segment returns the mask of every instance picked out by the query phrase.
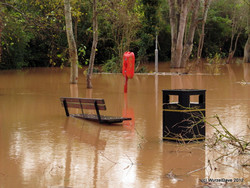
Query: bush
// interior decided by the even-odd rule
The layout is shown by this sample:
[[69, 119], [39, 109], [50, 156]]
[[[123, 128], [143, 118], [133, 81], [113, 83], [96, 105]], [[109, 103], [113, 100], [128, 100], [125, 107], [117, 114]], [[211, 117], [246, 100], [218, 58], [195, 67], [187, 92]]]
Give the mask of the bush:
[[113, 58], [109, 60], [104, 64], [102, 66], [102, 70], [103, 72], [114, 73], [119, 73], [121, 72], [121, 68], [118, 62], [118, 58], [112, 57]]

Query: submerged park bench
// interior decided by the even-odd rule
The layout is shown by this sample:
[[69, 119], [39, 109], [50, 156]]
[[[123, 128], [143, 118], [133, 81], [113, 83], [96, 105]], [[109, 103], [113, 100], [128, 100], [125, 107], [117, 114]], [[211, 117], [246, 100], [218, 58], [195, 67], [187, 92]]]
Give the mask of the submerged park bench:
[[[64, 106], [66, 116], [71, 116], [84, 119], [97, 121], [100, 123], [106, 123], [110, 124], [115, 123], [120, 123], [126, 120], [131, 120], [131, 118], [119, 117], [110, 116], [106, 116], [100, 115], [99, 109], [100, 110], [106, 110], [106, 107], [104, 99], [84, 98], [76, 98], [66, 97], [62, 97], [60, 98], [62, 105], [62, 106]], [[70, 114], [68, 108], [77, 108], [81, 109], [82, 114]], [[84, 113], [83, 109], [94, 110], [96, 111], [96, 114], [88, 114]]]

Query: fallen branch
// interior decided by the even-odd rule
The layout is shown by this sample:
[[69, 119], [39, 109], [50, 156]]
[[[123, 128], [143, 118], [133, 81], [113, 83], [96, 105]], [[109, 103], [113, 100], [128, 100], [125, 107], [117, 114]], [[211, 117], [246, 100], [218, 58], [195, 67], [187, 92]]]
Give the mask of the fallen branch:
[[208, 167], [203, 167], [189, 172], [186, 174], [188, 175], [193, 173], [207, 168]]
[[[250, 146], [250, 142], [248, 142], [239, 138], [238, 138], [235, 136], [230, 132], [228, 130], [222, 123], [218, 115], [213, 116], [216, 118], [219, 124], [217, 125], [212, 124], [208, 122], [205, 119], [206, 124], [210, 125], [212, 127], [216, 130], [217, 134], [216, 135], [217, 138], [215, 143], [212, 145], [215, 146], [218, 142], [222, 142], [227, 143], [239, 149], [240, 149], [240, 153], [243, 153], [247, 151], [250, 151], [249, 144]], [[224, 132], [220, 131], [217, 127], [218, 126], [220, 126]], [[222, 140], [225, 138], [226, 138], [226, 140]]]
[[101, 156], [102, 156], [106, 159], [114, 164], [118, 164], [118, 163], [113, 161], [107, 157], [101, 152], [100, 151]]

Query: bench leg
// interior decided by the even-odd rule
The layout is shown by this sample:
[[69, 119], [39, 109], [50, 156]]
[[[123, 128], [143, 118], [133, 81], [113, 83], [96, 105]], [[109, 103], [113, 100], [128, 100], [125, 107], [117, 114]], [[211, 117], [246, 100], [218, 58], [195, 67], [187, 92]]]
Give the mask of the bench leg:
[[97, 103], [97, 101], [94, 102], [94, 103], [96, 111], [98, 118], [99, 123], [102, 123], [101, 117], [99, 111]]
[[79, 101], [81, 107], [82, 115], [84, 115], [83, 108], [80, 98]]
[[69, 113], [66, 100], [63, 100], [63, 104], [65, 109], [66, 116], [69, 116]]

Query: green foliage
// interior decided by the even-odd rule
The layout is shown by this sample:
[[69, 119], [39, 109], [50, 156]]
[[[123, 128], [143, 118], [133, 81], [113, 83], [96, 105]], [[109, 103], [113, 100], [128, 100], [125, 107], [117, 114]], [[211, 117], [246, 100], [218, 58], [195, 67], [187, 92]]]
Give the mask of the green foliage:
[[209, 64], [208, 68], [207, 66], [208, 71], [212, 74], [220, 74], [221, 70], [221, 65], [224, 64], [224, 60], [222, 59], [223, 55], [224, 54], [218, 53], [216, 53], [213, 57], [211, 53], [210, 57], [207, 58], [207, 61]]
[[87, 47], [82, 44], [81, 44], [79, 48], [78, 49], [78, 58], [79, 62], [82, 61], [83, 63], [83, 64], [87, 65], [89, 63], [89, 59], [86, 58], [86, 51]]
[[150, 60], [152, 60], [154, 56], [154, 48], [155, 42], [154, 44], [155, 37], [158, 32], [158, 26], [159, 22], [158, 15], [159, 1], [157, 0], [139, 0], [142, 5], [140, 10], [142, 17], [141, 15], [140, 22], [142, 23], [142, 27], [138, 30], [138, 38], [139, 36], [140, 40], [138, 43], [139, 49], [137, 53], [137, 56], [139, 57], [139, 61], [141, 59], [145, 59], [145, 57]]
[[218, 53], [217, 52], [214, 56], [210, 55], [211, 56], [207, 58], [207, 62], [210, 64], [220, 64], [222, 59], [222, 56], [224, 56]]
[[102, 66], [102, 71], [105, 72], [115, 73], [119, 73], [121, 72], [121, 68], [119, 63], [116, 62], [118, 62], [118, 58], [115, 58], [113, 55], [113, 58], [109, 60], [104, 64]]
[[[103, 71], [120, 72], [121, 68], [121, 58], [124, 52], [129, 50], [135, 52], [137, 61], [154, 61], [155, 41], [156, 34], [158, 34], [158, 39], [159, 61], [166, 61], [170, 59], [171, 49], [171, 31], [169, 21], [169, 8], [166, 0], [116, 0], [112, 1], [105, 0], [99, 1], [98, 8], [99, 34], [98, 49], [95, 60], [95, 64], [103, 64]], [[68, 66], [68, 47], [65, 26], [63, 1], [55, 0], [46, 0], [42, 1], [34, 0], [5, 0], [6, 5], [0, 4], [0, 12], [3, 23], [3, 28], [1, 40], [1, 44], [3, 48], [2, 61], [0, 64], [0, 69], [21, 68], [27, 66], [31, 67], [50, 66]], [[236, 56], [242, 56], [244, 51], [244, 46], [247, 39], [247, 28], [245, 24], [248, 11], [238, 11], [247, 9], [246, 1], [222, 0], [212, 1], [208, 14], [205, 30], [205, 40], [202, 56], [212, 59], [219, 53], [221, 58], [227, 57], [230, 44], [234, 10], [239, 16], [237, 18], [242, 21], [243, 26], [242, 34], [239, 39], [238, 48], [235, 53]], [[82, 1], [71, 0], [72, 10], [73, 25], [77, 41], [79, 61], [79, 66], [87, 65], [91, 50], [93, 32], [92, 29], [92, 5], [90, 1]], [[198, 32], [194, 39], [193, 56], [196, 57], [196, 53], [199, 37]]]
[[34, 37], [34, 36], [24, 24], [25, 20], [21, 18], [20, 17], [20, 13], [14, 11], [8, 11], [10, 12], [6, 12], [3, 19], [8, 23], [3, 27], [2, 40], [3, 53], [2, 56], [2, 62], [0, 65], [0, 69], [9, 69], [13, 68], [15, 69], [19, 69], [23, 67], [28, 66], [29, 53], [28, 49], [29, 47], [29, 43]]
[[206, 28], [205, 36], [206, 36], [204, 45], [203, 54], [205, 56], [209, 56], [211, 53], [213, 57], [216, 53], [217, 53], [221, 51], [225, 52], [229, 52], [228, 51], [229, 46], [224, 48], [225, 42], [226, 42], [230, 39], [231, 35], [231, 24], [230, 19], [221, 17], [217, 15], [216, 14], [215, 12], [211, 11], [210, 11], [208, 19], [206, 25], [207, 30]]
[[169, 22], [169, 9], [167, 1], [163, 0], [160, 0], [159, 2], [158, 15], [159, 19], [158, 34], [158, 47], [159, 53], [158, 53], [160, 62], [161, 61], [169, 61], [171, 56], [171, 28]]
[[228, 56], [229, 49], [230, 45], [230, 42], [233, 30], [232, 30], [234, 25], [237, 24], [239, 25], [237, 27], [239, 30], [235, 32], [243, 32], [239, 39], [239, 44], [237, 49], [234, 55], [242, 56], [244, 49], [244, 45], [246, 41], [246, 35], [243, 29], [243, 25], [247, 23], [247, 15], [250, 12], [244, 10], [245, 7], [242, 1], [234, 0], [217, 0], [212, 2], [211, 6], [208, 12], [208, 17], [206, 25], [206, 30], [204, 47], [203, 52], [203, 57], [208, 57], [211, 53], [213, 56], [217, 53], [222, 53], [226, 56]]
[[[125, 51], [129, 51], [131, 48], [131, 43], [134, 43], [138, 38], [136, 35], [140, 26], [140, 22], [139, 20], [140, 14], [138, 11], [140, 4], [136, 1], [125, 0], [123, 1], [118, 0], [110, 1], [107, 0], [103, 1], [99, 10], [99, 14], [101, 18], [100, 23], [100, 37], [101, 40], [109, 41], [109, 44], [112, 43], [112, 50], [111, 54], [113, 54], [121, 59]], [[105, 37], [101, 36], [105, 35]]]

